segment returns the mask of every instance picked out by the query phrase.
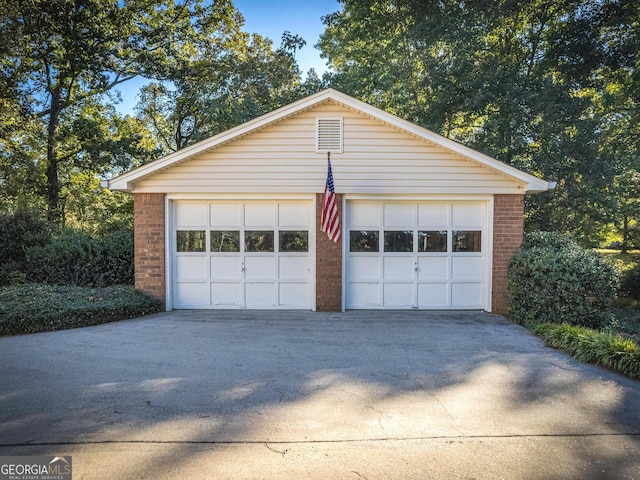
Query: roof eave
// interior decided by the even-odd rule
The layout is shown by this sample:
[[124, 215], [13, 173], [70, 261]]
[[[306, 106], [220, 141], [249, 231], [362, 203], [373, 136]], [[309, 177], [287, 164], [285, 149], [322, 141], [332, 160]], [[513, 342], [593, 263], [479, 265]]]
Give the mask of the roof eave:
[[136, 181], [181, 162], [188, 158], [245, 135], [329, 100], [371, 116], [425, 140], [525, 183], [527, 192], [534, 193], [550, 190], [555, 187], [555, 183], [538, 178], [456, 142], [333, 89], [326, 89], [249, 121], [212, 137], [173, 153], [107, 181], [107, 188], [120, 191], [131, 192]]

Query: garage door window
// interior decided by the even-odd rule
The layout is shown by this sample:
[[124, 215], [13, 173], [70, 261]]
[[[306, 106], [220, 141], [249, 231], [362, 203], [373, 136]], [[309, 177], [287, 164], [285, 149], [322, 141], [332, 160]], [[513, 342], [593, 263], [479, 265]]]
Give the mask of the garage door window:
[[481, 252], [481, 231], [453, 231], [453, 252]]
[[240, 231], [228, 231], [210, 231], [210, 244], [211, 252], [240, 252]]
[[274, 252], [274, 231], [245, 231], [245, 252]]
[[418, 231], [418, 252], [447, 252], [447, 231]]
[[308, 252], [308, 231], [279, 231], [279, 250], [282, 252]]
[[411, 229], [407, 231], [384, 231], [384, 252], [413, 252], [413, 239], [414, 233]]
[[350, 252], [379, 252], [379, 244], [378, 240], [379, 236], [379, 232], [375, 230], [357, 230], [359, 231], [352, 230], [350, 233]]
[[178, 252], [206, 252], [206, 232], [202, 230], [195, 231], [193, 230], [176, 231], [176, 243]]

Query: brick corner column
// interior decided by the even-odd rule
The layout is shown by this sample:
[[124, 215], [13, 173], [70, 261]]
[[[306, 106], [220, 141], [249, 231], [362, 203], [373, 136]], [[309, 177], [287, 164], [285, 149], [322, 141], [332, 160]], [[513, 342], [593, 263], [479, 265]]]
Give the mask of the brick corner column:
[[515, 251], [520, 247], [523, 237], [524, 205], [524, 194], [495, 194], [494, 199], [493, 226], [493, 255], [492, 278], [492, 311], [504, 315], [508, 314], [507, 289], [507, 271], [508, 263]]
[[[323, 199], [323, 194], [317, 194], [316, 199], [316, 311], [340, 312], [342, 308], [342, 242], [335, 243], [329, 239], [326, 233], [321, 231], [321, 218]], [[342, 194], [336, 194], [336, 200], [341, 221], [342, 219]]]
[[161, 193], [136, 193], [134, 197], [134, 252], [135, 274], [135, 288], [150, 297], [160, 300], [164, 307], [166, 299], [165, 258], [165, 195]]

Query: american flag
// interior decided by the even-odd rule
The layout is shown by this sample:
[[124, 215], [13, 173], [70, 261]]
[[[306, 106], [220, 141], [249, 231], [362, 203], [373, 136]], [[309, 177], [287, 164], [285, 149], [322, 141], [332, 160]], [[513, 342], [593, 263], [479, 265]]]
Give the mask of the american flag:
[[341, 235], [340, 223], [336, 201], [332, 171], [330, 159], [328, 157], [328, 173], [324, 192], [323, 205], [321, 219], [321, 231], [326, 232], [330, 240], [336, 243], [340, 241]]

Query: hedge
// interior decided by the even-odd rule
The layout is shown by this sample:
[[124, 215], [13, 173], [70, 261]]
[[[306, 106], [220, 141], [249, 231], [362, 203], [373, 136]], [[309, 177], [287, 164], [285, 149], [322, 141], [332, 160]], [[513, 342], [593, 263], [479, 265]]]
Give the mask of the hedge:
[[30, 249], [27, 254], [28, 259], [27, 276], [32, 282], [97, 287], [125, 284], [134, 285], [133, 234], [132, 230], [118, 231], [102, 236], [95, 236], [87, 232], [75, 230], [65, 230], [53, 238], [50, 243], [42, 247]]
[[611, 306], [619, 287], [619, 275], [614, 264], [607, 261], [594, 251], [584, 249], [571, 240], [558, 234], [546, 232], [537, 232], [526, 235], [522, 246], [513, 256], [508, 267], [508, 292], [509, 314], [514, 321], [523, 324], [529, 322], [539, 323], [550, 322], [600, 328], [612, 319]]
[[138, 292], [131, 286], [116, 286], [100, 288], [89, 288], [73, 286], [62, 286], [31, 284], [0, 288], [0, 335], [12, 335], [65, 329], [93, 325], [142, 316], [160, 311], [160, 302]]

